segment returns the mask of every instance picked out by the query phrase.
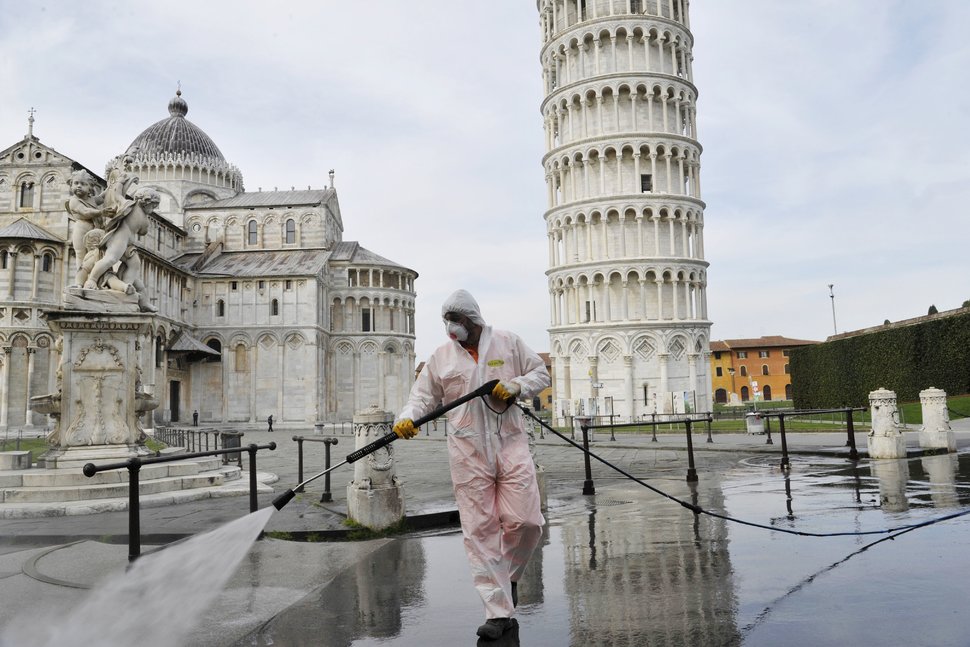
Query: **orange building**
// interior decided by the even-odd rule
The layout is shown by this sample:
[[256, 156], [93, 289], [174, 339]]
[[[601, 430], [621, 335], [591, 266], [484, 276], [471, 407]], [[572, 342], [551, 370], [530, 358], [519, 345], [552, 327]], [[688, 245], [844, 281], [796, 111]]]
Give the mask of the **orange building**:
[[792, 348], [820, 343], [816, 341], [793, 339], [780, 336], [764, 336], [756, 339], [733, 339], [710, 342], [712, 391], [715, 403], [739, 403], [754, 400], [792, 400], [792, 387], [789, 370], [789, 352]]

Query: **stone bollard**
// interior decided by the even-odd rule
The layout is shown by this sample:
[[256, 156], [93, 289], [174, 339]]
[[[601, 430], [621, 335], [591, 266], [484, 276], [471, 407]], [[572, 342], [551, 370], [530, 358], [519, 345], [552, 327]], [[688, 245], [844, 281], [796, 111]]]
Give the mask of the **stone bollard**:
[[906, 448], [905, 439], [899, 427], [895, 392], [881, 388], [869, 393], [870, 408], [872, 419], [872, 429], [868, 435], [868, 454], [872, 459], [894, 458], [906, 458]]
[[955, 434], [950, 428], [945, 391], [931, 387], [920, 392], [923, 424], [919, 433], [919, 444], [922, 449], [945, 449], [949, 452], [956, 452], [956, 445]]
[[[380, 530], [400, 522], [405, 512], [403, 491], [393, 472], [393, 442], [354, 462], [354, 480], [348, 485], [347, 494], [348, 516], [358, 523], [374, 530]], [[359, 449], [392, 431], [393, 415], [374, 406], [355, 414], [353, 419], [355, 440], [355, 449]]]

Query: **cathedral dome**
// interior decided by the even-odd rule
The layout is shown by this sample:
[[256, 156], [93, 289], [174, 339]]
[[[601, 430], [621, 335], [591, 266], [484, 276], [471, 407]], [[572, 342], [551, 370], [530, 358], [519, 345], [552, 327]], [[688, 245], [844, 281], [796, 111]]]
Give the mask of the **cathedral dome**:
[[197, 126], [185, 118], [188, 107], [179, 90], [168, 105], [169, 117], [159, 121], [145, 129], [131, 144], [126, 151], [127, 154], [139, 154], [152, 157], [175, 155], [214, 162], [225, 162], [223, 155], [210, 137]]
[[[178, 205], [188, 204], [189, 200], [226, 198], [244, 190], [242, 176], [238, 168], [227, 162], [219, 149], [208, 135], [185, 117], [188, 107], [179, 90], [168, 104], [169, 117], [150, 126], [134, 139], [125, 152], [130, 159], [131, 171], [139, 177], [143, 184], [148, 183], [157, 188], [169, 184], [183, 184], [187, 182], [208, 187], [194, 198], [182, 194], [189, 190], [184, 187], [170, 190], [179, 195]], [[207, 188], [216, 188], [215, 194]]]

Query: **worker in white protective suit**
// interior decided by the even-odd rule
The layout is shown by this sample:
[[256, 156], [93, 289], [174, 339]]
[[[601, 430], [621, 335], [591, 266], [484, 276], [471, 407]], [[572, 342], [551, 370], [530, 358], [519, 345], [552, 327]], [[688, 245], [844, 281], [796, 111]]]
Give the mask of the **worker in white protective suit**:
[[510, 403], [517, 397], [530, 398], [550, 385], [550, 377], [541, 358], [516, 335], [487, 325], [473, 296], [464, 290], [455, 291], [443, 304], [442, 313], [450, 340], [433, 353], [414, 383], [408, 401], [393, 428], [400, 438], [412, 438], [417, 432], [412, 420], [427, 414], [441, 403], [453, 401], [491, 380], [500, 380], [491, 394], [459, 406], [446, 413], [452, 430], [448, 437], [450, 469], [464, 537], [464, 543], [476, 588], [485, 604], [486, 623], [478, 628], [478, 635], [489, 640], [499, 639], [513, 624], [512, 617], [517, 600], [517, 582], [540, 539], [544, 523], [534, 465], [521, 412]]

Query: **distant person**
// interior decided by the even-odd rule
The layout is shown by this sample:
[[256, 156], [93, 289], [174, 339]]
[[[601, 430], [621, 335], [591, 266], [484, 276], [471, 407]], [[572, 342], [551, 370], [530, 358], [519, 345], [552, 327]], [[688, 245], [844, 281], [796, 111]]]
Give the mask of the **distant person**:
[[198, 426], [199, 413], [196, 409], [193, 413], [193, 426]]
[[267, 419], [268, 427], [268, 432], [273, 432], [273, 415], [269, 415]]
[[476, 631], [485, 640], [496, 640], [516, 625], [512, 619], [517, 601], [517, 583], [541, 537], [543, 520], [534, 465], [522, 415], [509, 401], [519, 395], [529, 398], [551, 385], [544, 362], [514, 333], [494, 329], [485, 323], [476, 300], [466, 290], [458, 290], [447, 299], [441, 309], [449, 341], [434, 351], [417, 378], [393, 429], [399, 437], [409, 439], [418, 433], [412, 420], [430, 413], [438, 403], [453, 401], [493, 379], [500, 380], [490, 396], [476, 399], [450, 410], [447, 415], [452, 431], [447, 437], [451, 474], [463, 532], [464, 543], [475, 586], [484, 602], [486, 621]]

